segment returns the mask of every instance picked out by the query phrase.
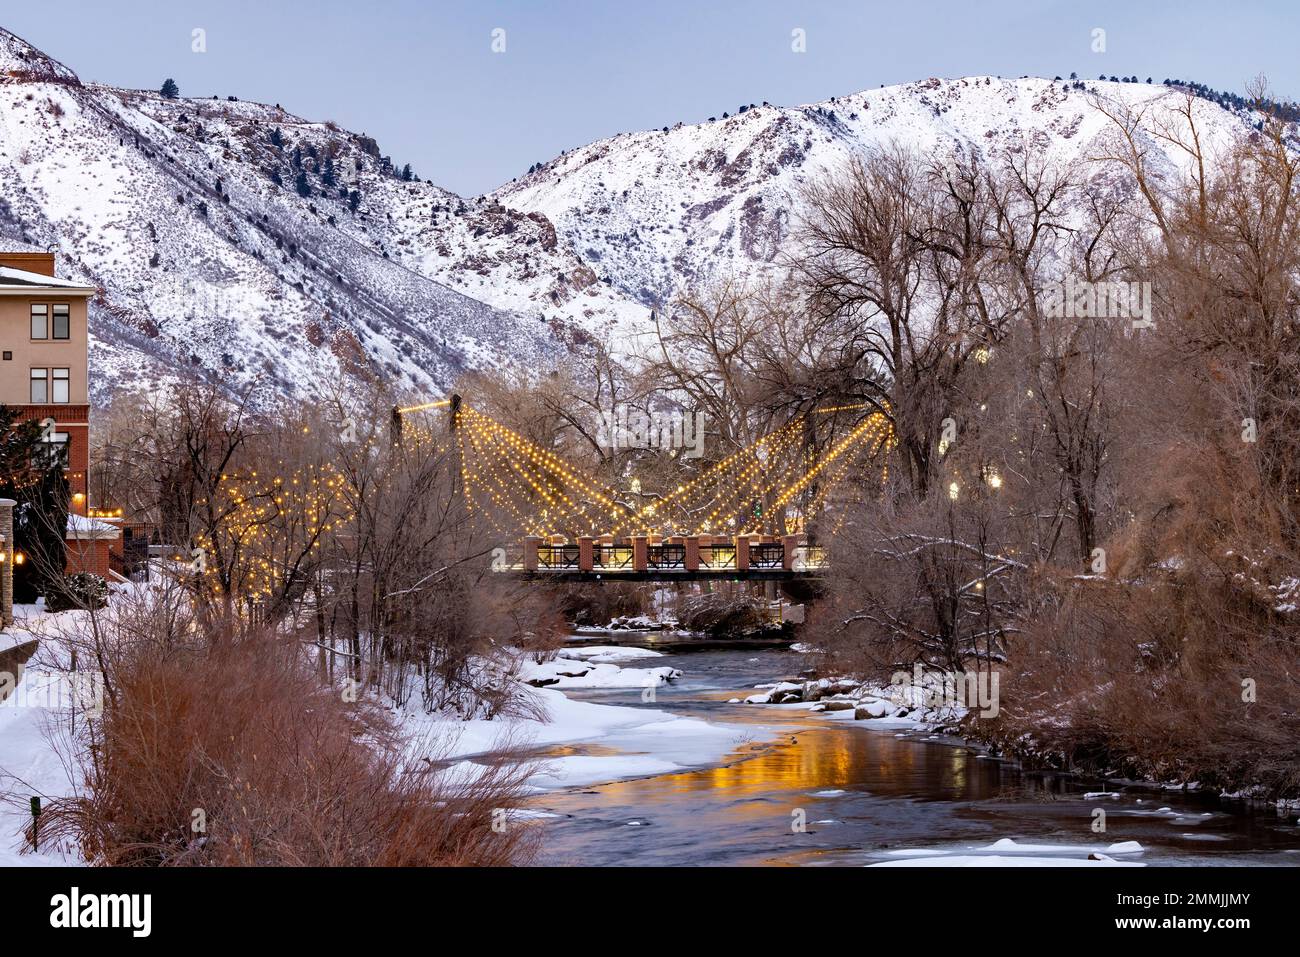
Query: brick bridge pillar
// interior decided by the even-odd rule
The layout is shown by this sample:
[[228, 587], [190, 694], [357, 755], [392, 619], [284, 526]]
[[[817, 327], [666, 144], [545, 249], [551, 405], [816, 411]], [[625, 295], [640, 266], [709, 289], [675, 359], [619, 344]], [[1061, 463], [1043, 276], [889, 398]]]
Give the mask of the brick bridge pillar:
[[697, 535], [689, 535], [684, 538], [685, 551], [684, 556], [684, 565], [687, 571], [698, 571], [699, 567], [699, 559], [700, 537]]
[[750, 566], [750, 538], [745, 535], [737, 535], [734, 539], [736, 551], [735, 566], [737, 571], [747, 571]]
[[782, 538], [783, 552], [783, 568], [788, 571], [793, 571], [797, 547], [802, 544], [803, 535], [787, 535]]
[[0, 497], [0, 626], [7, 627], [13, 623], [13, 565], [14, 553], [13, 510], [16, 505], [15, 500]]

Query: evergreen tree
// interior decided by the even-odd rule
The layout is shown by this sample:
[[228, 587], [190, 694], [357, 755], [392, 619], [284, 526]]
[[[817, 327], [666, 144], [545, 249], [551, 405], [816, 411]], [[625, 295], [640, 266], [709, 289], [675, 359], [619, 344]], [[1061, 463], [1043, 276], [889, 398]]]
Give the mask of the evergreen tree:
[[160, 93], [164, 98], [171, 99], [179, 98], [180, 92], [179, 88], [173, 78], [167, 78], [162, 85], [160, 89]]
[[332, 157], [326, 157], [321, 175], [321, 181], [325, 186], [332, 187], [336, 184], [335, 166]]
[[66, 449], [60, 448], [52, 455], [54, 447], [42, 441], [43, 428], [38, 421], [17, 422], [17, 410], [0, 405], [0, 497], [9, 497], [18, 503], [14, 511], [14, 552], [23, 556], [22, 562], [14, 561], [14, 601], [22, 603], [34, 602], [39, 595], [48, 594], [53, 586], [62, 579], [66, 561], [65, 540], [68, 518], [69, 490], [65, 473]]
[[305, 198], [311, 195], [311, 188], [305, 171], [300, 170], [297, 175], [295, 181], [295, 188], [299, 195]]

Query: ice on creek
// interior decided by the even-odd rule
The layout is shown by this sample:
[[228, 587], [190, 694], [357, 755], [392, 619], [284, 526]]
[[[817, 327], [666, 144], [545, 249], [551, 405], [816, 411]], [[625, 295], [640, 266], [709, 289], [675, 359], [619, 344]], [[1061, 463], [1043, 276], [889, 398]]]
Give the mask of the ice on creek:
[[[444, 715], [426, 715], [416, 707], [400, 718], [411, 741], [436, 741], [440, 758], [453, 763], [442, 772], [455, 780], [457, 775], [479, 773], [484, 765], [476, 761], [506, 746], [536, 753], [535, 766], [526, 784], [539, 792], [681, 771], [717, 763], [744, 746], [774, 737], [774, 729], [755, 725], [728, 725], [673, 714], [653, 707], [604, 704], [570, 699], [561, 691], [548, 687], [525, 689], [543, 718], [515, 717], [464, 720]], [[626, 686], [640, 689], [639, 680]]]
[[627, 668], [611, 663], [589, 659], [584, 661], [567, 658], [557, 658], [546, 662], [524, 661], [519, 670], [520, 680], [537, 687], [552, 687], [560, 689], [637, 689], [660, 687], [680, 677], [682, 672], [671, 667]]
[[948, 867], [1067, 867], [1092, 866], [1133, 867], [1145, 866], [1142, 862], [1130, 860], [1145, 850], [1139, 842], [1127, 841], [1104, 845], [1021, 843], [1011, 838], [1003, 838], [990, 845], [979, 847], [951, 848], [909, 848], [892, 850], [884, 853], [889, 859], [868, 866], [913, 867], [923, 866]]

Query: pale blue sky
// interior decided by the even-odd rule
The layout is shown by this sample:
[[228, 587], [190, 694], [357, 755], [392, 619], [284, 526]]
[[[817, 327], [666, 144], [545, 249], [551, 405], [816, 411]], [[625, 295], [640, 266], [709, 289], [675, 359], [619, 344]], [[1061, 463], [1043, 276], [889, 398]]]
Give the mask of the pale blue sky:
[[[83, 79], [152, 89], [172, 75], [186, 95], [227, 95], [272, 102], [312, 119], [328, 119], [375, 136], [386, 153], [442, 186], [471, 195], [494, 187], [560, 151], [625, 130], [699, 121], [753, 101], [791, 105], [934, 75], [1128, 75], [1190, 78], [1239, 93], [1250, 78], [1264, 72], [1280, 98], [1300, 97], [1299, 14], [1294, 3], [1122, 2], [916, 2], [637, 0], [601, 3], [592, 0], [420, 2], [416, 0], [257, 0], [148, 0], [61, 0], [3, 10], [0, 23], [75, 69]], [[207, 53], [191, 53], [191, 30], [206, 29]], [[791, 30], [806, 31], [807, 53], [791, 52]], [[491, 52], [493, 28], [505, 29], [506, 52]], [[1106, 52], [1092, 52], [1092, 30], [1106, 29]]]

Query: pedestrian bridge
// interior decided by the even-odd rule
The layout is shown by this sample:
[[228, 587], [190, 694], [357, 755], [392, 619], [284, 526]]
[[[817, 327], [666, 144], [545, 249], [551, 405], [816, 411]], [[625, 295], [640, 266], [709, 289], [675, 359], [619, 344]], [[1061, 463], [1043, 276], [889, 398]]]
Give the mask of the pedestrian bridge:
[[823, 547], [807, 544], [802, 535], [777, 536], [747, 535], [730, 537], [701, 535], [671, 536], [633, 535], [621, 541], [612, 536], [581, 537], [571, 542], [558, 537], [527, 536], [522, 542], [522, 559], [497, 561], [493, 566], [494, 572], [528, 578], [583, 581], [649, 581], [668, 582], [710, 580], [745, 581], [772, 581], [819, 577], [829, 569]]
[[[860, 405], [813, 408], [680, 480], [642, 484], [637, 476], [615, 473], [593, 474], [454, 397], [393, 410], [394, 442], [428, 443], [459, 464], [459, 489], [469, 513], [511, 545], [493, 550], [493, 572], [541, 581], [776, 581], [820, 577], [829, 570], [826, 553], [807, 534], [817, 520], [833, 535], [846, 512], [831, 520], [826, 517], [828, 497], [848, 475], [867, 471], [885, 477], [884, 455], [895, 443], [887, 417]], [[430, 428], [406, 417], [432, 410], [448, 410], [448, 431]]]

